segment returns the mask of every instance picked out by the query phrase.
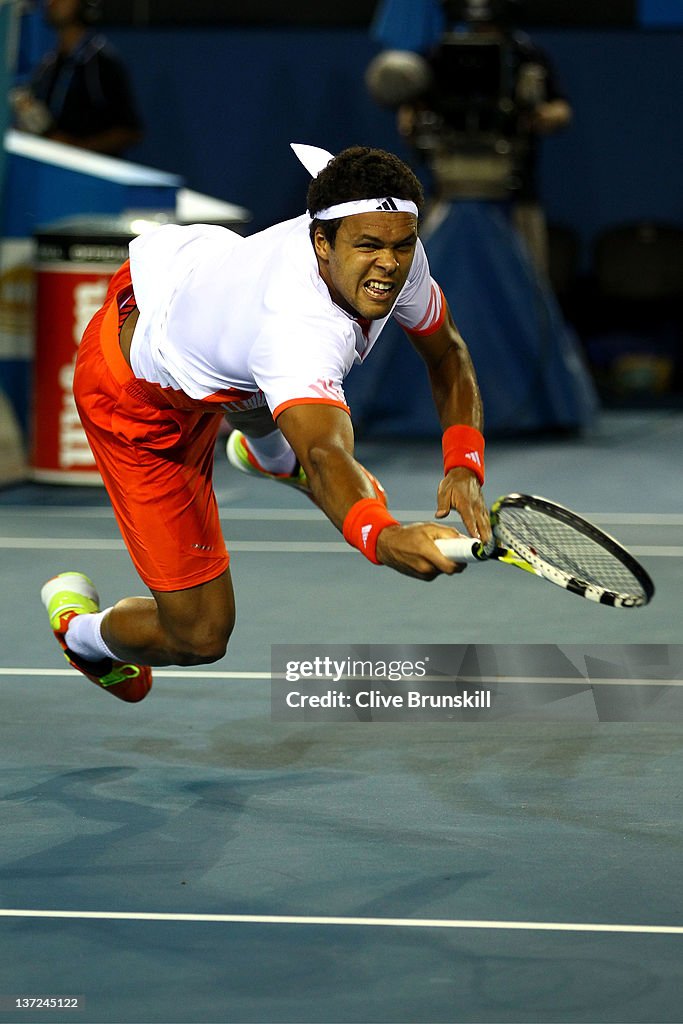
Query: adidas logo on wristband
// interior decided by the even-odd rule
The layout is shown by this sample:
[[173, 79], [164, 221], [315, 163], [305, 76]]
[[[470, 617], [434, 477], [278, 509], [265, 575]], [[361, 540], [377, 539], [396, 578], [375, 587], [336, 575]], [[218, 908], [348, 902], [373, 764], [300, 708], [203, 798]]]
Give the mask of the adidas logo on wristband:
[[471, 426], [455, 424], [446, 428], [442, 438], [442, 445], [444, 460], [444, 475], [458, 467], [465, 467], [475, 475], [482, 486], [484, 481], [484, 438], [479, 430]]
[[390, 526], [400, 526], [398, 522], [387, 510], [383, 500], [376, 498], [364, 498], [356, 502], [348, 511], [344, 519], [342, 530], [345, 540], [360, 551], [374, 564], [380, 564], [376, 554], [377, 540], [383, 529]]

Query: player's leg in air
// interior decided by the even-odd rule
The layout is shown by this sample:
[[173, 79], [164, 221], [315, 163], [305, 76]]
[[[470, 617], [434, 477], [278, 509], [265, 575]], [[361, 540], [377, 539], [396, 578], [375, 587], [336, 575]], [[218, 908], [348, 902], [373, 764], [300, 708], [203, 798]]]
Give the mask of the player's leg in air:
[[102, 611], [96, 585], [80, 571], [64, 572], [46, 583], [41, 593], [52, 629], [70, 664], [99, 686], [129, 703], [142, 699], [151, 688], [152, 676], [149, 666], [206, 664], [222, 658], [235, 622], [235, 604], [227, 554], [213, 488], [214, 451], [222, 415], [200, 408], [179, 409], [169, 406], [163, 395], [142, 387], [133, 375], [120, 347], [130, 276], [126, 265], [113, 277], [105, 304], [91, 321], [80, 345], [73, 387], [80, 415], [129, 554], [151, 597], [127, 597]]
[[153, 597], [132, 597], [121, 600], [112, 607], [101, 610], [100, 599], [94, 584], [85, 574], [76, 571], [64, 572], [48, 581], [42, 588], [41, 597], [47, 610], [51, 627], [70, 665], [82, 672], [90, 681], [126, 702], [137, 702], [146, 696], [152, 685], [152, 665], [194, 665], [214, 662], [223, 656], [235, 619], [235, 604], [229, 568], [216, 579], [190, 589], [171, 592], [153, 592]]
[[225, 418], [232, 428], [226, 444], [226, 452], [230, 464], [237, 469], [250, 475], [275, 480], [302, 491], [310, 496], [308, 482], [292, 448], [274, 422], [267, 407], [261, 407], [253, 410], [229, 412]]
[[[227, 440], [226, 451], [230, 464], [237, 469], [252, 476], [274, 480], [300, 490], [315, 502], [304, 471], [299, 463], [293, 450], [282, 433], [276, 426], [267, 407], [245, 412], [229, 412], [224, 418], [233, 428]], [[378, 498], [386, 504], [386, 497], [383, 486], [370, 471], [361, 466], [372, 483]]]

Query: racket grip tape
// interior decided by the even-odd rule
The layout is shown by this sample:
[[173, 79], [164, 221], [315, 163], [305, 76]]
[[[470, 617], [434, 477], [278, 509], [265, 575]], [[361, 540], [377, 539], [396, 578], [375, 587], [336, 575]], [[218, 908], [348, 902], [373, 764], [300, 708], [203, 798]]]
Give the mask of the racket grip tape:
[[481, 543], [478, 539], [469, 537], [456, 537], [452, 538], [442, 538], [435, 540], [435, 544], [443, 554], [453, 562], [475, 562], [485, 560], [487, 556]]

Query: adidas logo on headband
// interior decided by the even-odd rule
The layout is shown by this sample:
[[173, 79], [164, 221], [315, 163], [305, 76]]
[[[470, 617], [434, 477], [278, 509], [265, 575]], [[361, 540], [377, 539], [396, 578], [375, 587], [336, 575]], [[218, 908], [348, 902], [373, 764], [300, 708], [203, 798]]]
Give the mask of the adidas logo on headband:
[[398, 208], [395, 201], [391, 197], [387, 197], [378, 205], [377, 210], [388, 211], [397, 211]]

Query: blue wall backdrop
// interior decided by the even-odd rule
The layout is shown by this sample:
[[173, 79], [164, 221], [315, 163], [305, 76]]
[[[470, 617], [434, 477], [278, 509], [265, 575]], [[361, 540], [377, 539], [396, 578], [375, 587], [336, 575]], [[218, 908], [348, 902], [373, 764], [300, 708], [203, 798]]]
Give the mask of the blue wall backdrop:
[[[302, 211], [307, 176], [288, 150], [289, 141], [307, 141], [335, 151], [357, 141], [392, 148], [412, 164], [414, 158], [395, 132], [393, 114], [378, 108], [368, 97], [362, 80], [366, 66], [379, 48], [365, 30], [238, 29], [214, 27], [105, 29], [128, 62], [147, 127], [146, 139], [130, 156], [142, 163], [182, 174], [190, 187], [248, 207], [254, 213], [254, 229]], [[605, 225], [642, 218], [683, 222], [683, 75], [683, 30], [535, 30], [532, 37], [550, 52], [576, 112], [572, 127], [543, 142], [541, 187], [549, 217], [579, 230], [585, 267], [594, 235]], [[25, 73], [50, 43], [50, 35], [37, 15], [25, 19], [19, 69]], [[650, 25], [661, 23], [673, 0], [640, 0]], [[429, 176], [416, 166], [427, 183]]]
[[310, 142], [334, 151], [357, 141], [397, 149], [399, 145], [392, 114], [380, 110], [366, 94], [363, 83], [364, 68], [378, 50], [365, 33], [355, 31], [190, 29], [117, 30], [107, 34], [129, 61], [147, 126], [146, 140], [135, 152], [136, 159], [166, 168], [172, 166], [186, 177], [190, 186], [251, 208], [257, 227], [302, 212], [308, 177], [288, 147], [291, 141]]
[[543, 154], [543, 192], [550, 218], [576, 226], [586, 243], [605, 225], [638, 218], [683, 221], [683, 119], [679, 114], [683, 100], [683, 80], [678, 72], [683, 62], [683, 33], [611, 32], [570, 31], [534, 35], [554, 57], [575, 110], [574, 124], [565, 132], [546, 141]]
[[[395, 132], [393, 114], [378, 108], [365, 93], [363, 71], [378, 48], [363, 30], [169, 29], [112, 29], [107, 33], [128, 61], [147, 125], [146, 140], [131, 155], [141, 162], [183, 174], [189, 186], [251, 208], [256, 228], [302, 211], [307, 176], [287, 148], [290, 141], [308, 142], [336, 150], [356, 141], [391, 148], [413, 161]], [[594, 234], [607, 224], [645, 217], [683, 222], [683, 75], [683, 32], [553, 30], [532, 34], [551, 53], [576, 111], [571, 128], [543, 143], [542, 189], [550, 218], [573, 226], [581, 233], [585, 260]]]
[[[129, 156], [140, 163], [182, 175], [189, 187], [247, 207], [253, 215], [250, 231], [303, 212], [308, 176], [288, 147], [291, 141], [312, 143], [334, 151], [358, 142], [394, 149], [428, 179], [396, 132], [393, 112], [379, 109], [366, 92], [363, 72], [379, 48], [366, 30], [159, 27], [106, 29], [128, 64], [146, 125], [146, 138]], [[683, 76], [683, 32], [563, 29], [534, 32], [534, 38], [551, 53], [576, 114], [571, 128], [543, 142], [541, 187], [549, 220], [572, 226], [581, 238], [583, 269], [589, 270], [592, 243], [601, 228], [626, 221], [646, 219], [683, 223]], [[462, 217], [477, 211], [461, 204], [435, 270], [464, 329], [473, 316], [470, 342], [487, 402], [488, 425], [501, 429], [587, 422], [592, 411], [587, 388], [578, 388], [571, 372], [572, 347], [548, 297], [531, 330], [526, 322], [540, 298], [533, 287], [515, 287], [517, 319], [504, 314], [502, 261], [513, 259], [514, 241], [489, 244], [484, 262], [475, 260], [472, 249], [493, 238], [494, 212], [489, 206], [478, 225], [461, 230]], [[496, 326], [505, 332], [500, 346], [520, 370], [514, 394], [526, 396], [510, 414], [504, 407], [496, 358], [492, 359], [495, 332], [485, 332], [482, 301], [496, 310]], [[562, 379], [573, 396], [574, 410], [543, 411], [538, 379], [526, 379], [542, 369], [549, 401], [560, 402]], [[25, 63], [35, 63], [38, 34], [43, 52], [49, 40], [44, 29], [33, 21], [37, 34], [22, 54]], [[368, 423], [383, 421], [370, 400], [364, 413]], [[418, 433], [422, 402], [405, 431]], [[398, 347], [387, 334], [383, 348], [388, 358]], [[478, 267], [478, 276], [468, 284], [463, 268]], [[556, 366], [549, 353], [561, 361], [559, 376], [547, 375]], [[414, 368], [406, 366], [405, 380], [413, 380]]]

